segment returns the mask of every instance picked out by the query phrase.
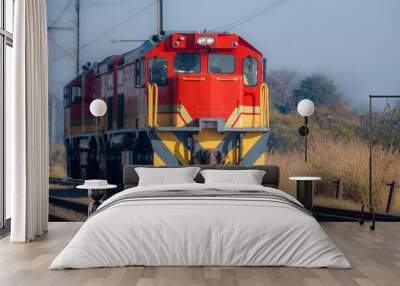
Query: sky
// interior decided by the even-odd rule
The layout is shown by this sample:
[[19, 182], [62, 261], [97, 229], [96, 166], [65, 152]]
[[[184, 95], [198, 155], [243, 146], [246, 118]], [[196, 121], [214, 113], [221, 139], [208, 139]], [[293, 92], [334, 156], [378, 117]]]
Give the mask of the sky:
[[[336, 80], [340, 90], [353, 106], [359, 108], [367, 107], [368, 94], [400, 94], [400, 16], [400, 0], [249, 0], [243, 1], [213, 0], [164, 0], [164, 30], [169, 31], [181, 31], [226, 30], [240, 35], [261, 51], [268, 60], [268, 70], [281, 69], [294, 70], [305, 75], [322, 72]], [[80, 63], [99, 62], [109, 55], [122, 53], [137, 47], [139, 43], [120, 40], [147, 39], [156, 32], [156, 18], [154, 0], [81, 0], [80, 43]], [[48, 0], [49, 69], [50, 73], [49, 84], [50, 95], [61, 97], [63, 85], [75, 76], [76, 50], [76, 21], [75, 0]]]

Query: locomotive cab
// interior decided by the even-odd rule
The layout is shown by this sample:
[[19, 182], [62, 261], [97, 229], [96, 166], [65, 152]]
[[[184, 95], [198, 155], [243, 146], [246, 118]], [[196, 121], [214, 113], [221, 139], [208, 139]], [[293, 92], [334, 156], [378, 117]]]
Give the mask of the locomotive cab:
[[[263, 67], [261, 54], [238, 36], [233, 34], [200, 33], [188, 34], [175, 33], [170, 36], [146, 56], [148, 64], [148, 83], [157, 84], [159, 91], [159, 105], [163, 110], [169, 105], [175, 105], [184, 111], [178, 112], [179, 117], [166, 118], [165, 113], [160, 111], [160, 119], [158, 126], [171, 127], [199, 126], [201, 118], [213, 118], [221, 120], [226, 128], [236, 127], [247, 128], [254, 128], [267, 127], [260, 119], [259, 112], [256, 107], [260, 105], [260, 88], [263, 83]], [[238, 109], [246, 109], [245, 113], [235, 110]], [[253, 118], [245, 119], [248, 114]], [[235, 118], [237, 113], [242, 118]]]

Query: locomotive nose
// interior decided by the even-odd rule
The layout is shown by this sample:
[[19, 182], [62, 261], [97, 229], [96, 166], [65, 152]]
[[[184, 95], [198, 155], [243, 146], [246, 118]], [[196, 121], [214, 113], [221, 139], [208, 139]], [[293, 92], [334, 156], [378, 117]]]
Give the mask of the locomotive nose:
[[176, 97], [178, 105], [183, 105], [188, 114], [194, 122], [204, 118], [211, 118], [227, 120], [241, 100], [242, 90], [242, 79], [240, 76], [232, 75], [217, 75], [213, 74], [201, 75], [189, 75], [177, 75], [176, 80]]

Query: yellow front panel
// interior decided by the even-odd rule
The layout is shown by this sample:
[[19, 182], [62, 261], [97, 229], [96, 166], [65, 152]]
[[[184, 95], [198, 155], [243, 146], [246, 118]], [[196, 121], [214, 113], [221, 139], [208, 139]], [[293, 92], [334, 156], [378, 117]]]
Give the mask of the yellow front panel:
[[[248, 132], [243, 136], [242, 145], [242, 157], [246, 157], [251, 150], [252, 148], [264, 134], [265, 133], [257, 132]], [[264, 165], [267, 163], [267, 159], [266, 152], [265, 152], [260, 156], [258, 157], [254, 164], [255, 165]]]
[[267, 154], [265, 153], [261, 155], [254, 164], [255, 165], [266, 165], [267, 163]]
[[203, 129], [200, 133], [195, 136], [195, 138], [199, 144], [200, 144], [203, 149], [215, 149], [220, 144], [224, 137], [224, 133], [218, 132], [214, 129]]
[[231, 165], [238, 164], [238, 149], [236, 146], [232, 148], [225, 157], [225, 164]]
[[174, 154], [177, 159], [184, 165], [185, 165], [189, 164], [190, 160], [190, 154], [189, 150], [187, 150], [182, 142], [171, 132], [156, 132], [156, 134], [160, 139], [161, 141], [170, 152], [172, 154]]
[[164, 161], [157, 155], [159, 154], [154, 153], [153, 156], [153, 165], [156, 166], [162, 166], [166, 165]]
[[185, 127], [186, 125], [179, 113], [159, 113], [158, 116], [158, 126], [161, 127]]
[[173, 126], [178, 127], [185, 127], [186, 125], [186, 123], [185, 123], [180, 115], [176, 113], [176, 114], [171, 115], [173, 116]]
[[260, 115], [258, 114], [252, 115], [254, 114], [248, 114], [242, 113], [237, 121], [234, 126], [236, 128], [250, 128], [259, 127], [260, 125]]
[[257, 128], [261, 126], [260, 115], [260, 107], [244, 106], [238, 106], [232, 113], [229, 117], [226, 122], [226, 127], [241, 128]]

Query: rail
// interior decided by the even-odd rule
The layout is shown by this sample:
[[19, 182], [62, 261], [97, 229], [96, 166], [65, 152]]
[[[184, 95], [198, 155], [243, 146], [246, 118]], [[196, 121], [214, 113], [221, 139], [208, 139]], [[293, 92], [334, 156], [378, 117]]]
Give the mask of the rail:
[[155, 83], [149, 83], [148, 86], [148, 126], [150, 127], [154, 127], [158, 126], [158, 85]]
[[268, 87], [265, 82], [260, 87], [260, 123], [262, 127], [269, 127], [269, 92]]
[[84, 180], [82, 179], [63, 178], [61, 178], [49, 177], [49, 183], [51, 184], [62, 185], [69, 186], [73, 186], [83, 184]]

